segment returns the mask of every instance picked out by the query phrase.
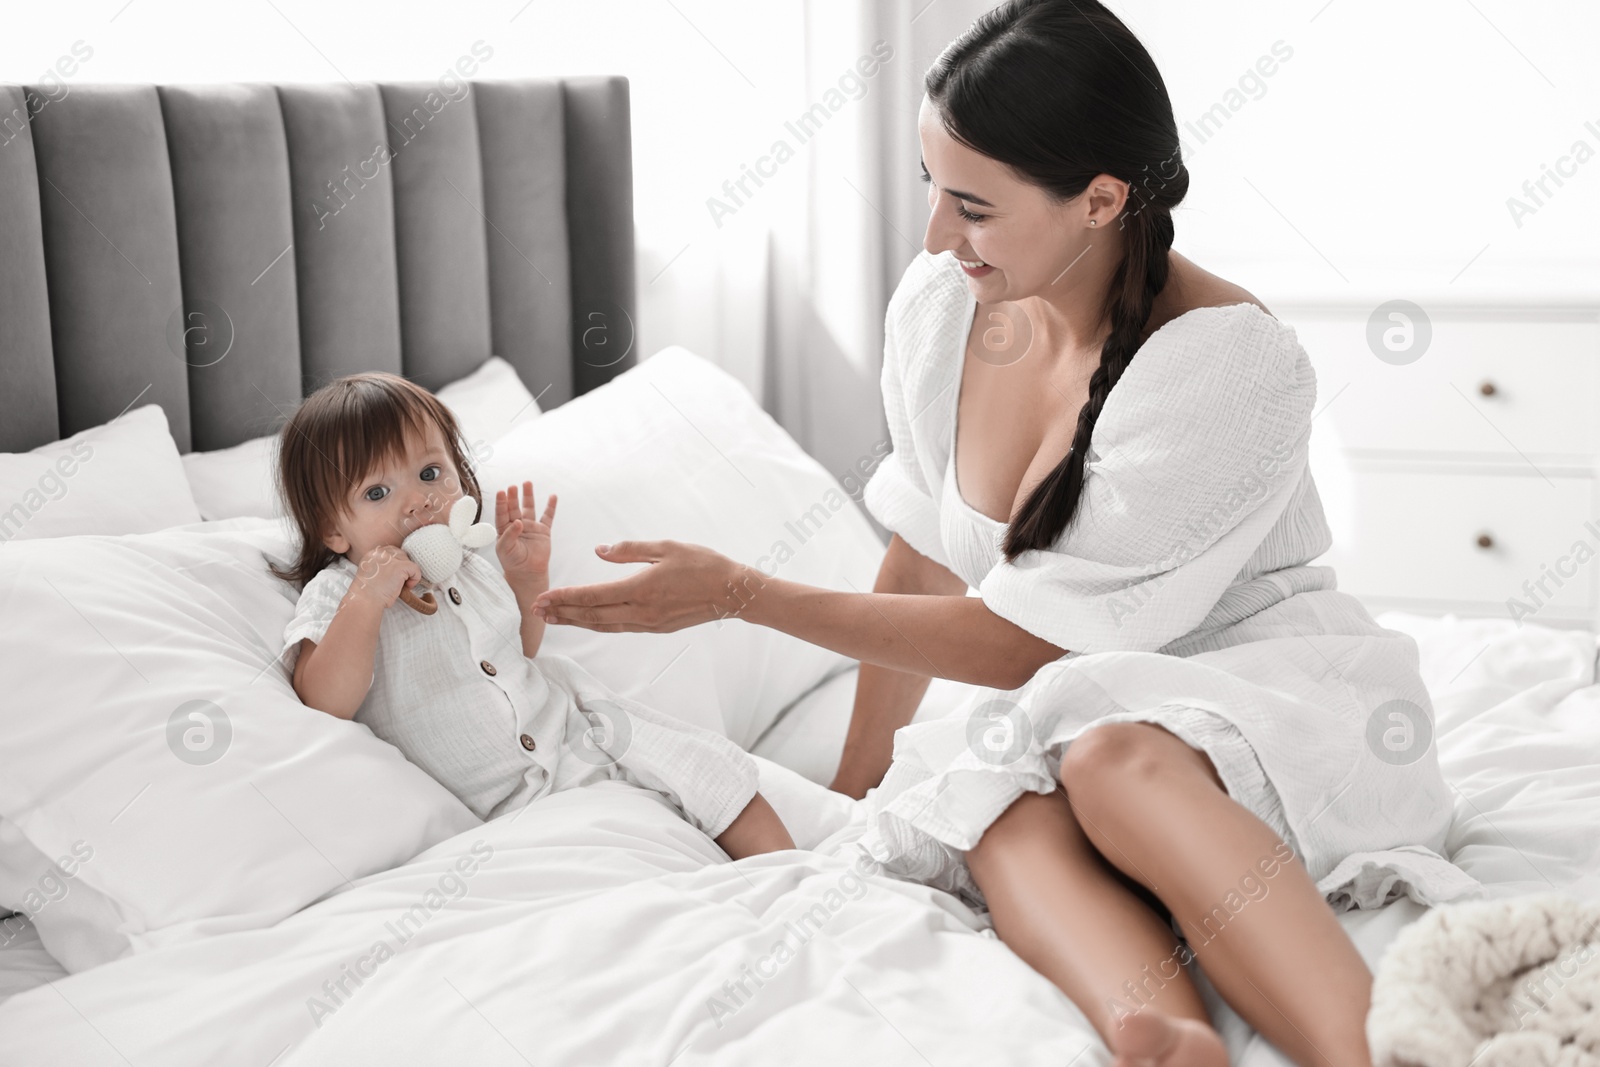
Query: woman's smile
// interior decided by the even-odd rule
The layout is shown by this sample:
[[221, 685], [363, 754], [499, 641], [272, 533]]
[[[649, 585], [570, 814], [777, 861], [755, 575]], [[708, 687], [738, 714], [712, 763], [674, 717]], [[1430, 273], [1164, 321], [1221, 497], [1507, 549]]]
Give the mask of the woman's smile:
[[968, 260], [957, 257], [957, 261], [965, 272], [972, 277], [982, 277], [995, 270], [992, 266], [980, 260]]

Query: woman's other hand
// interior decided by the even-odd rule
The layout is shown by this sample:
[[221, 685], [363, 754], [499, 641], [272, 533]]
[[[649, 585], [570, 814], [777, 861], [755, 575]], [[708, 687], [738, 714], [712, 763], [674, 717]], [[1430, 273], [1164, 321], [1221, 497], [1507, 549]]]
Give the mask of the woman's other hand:
[[652, 565], [616, 582], [547, 590], [535, 600], [535, 612], [549, 623], [578, 626], [601, 632], [671, 632], [710, 621], [739, 616], [759, 592], [764, 582], [759, 572], [702, 546], [672, 541], [630, 541], [595, 548], [600, 558], [612, 563], [648, 563]]

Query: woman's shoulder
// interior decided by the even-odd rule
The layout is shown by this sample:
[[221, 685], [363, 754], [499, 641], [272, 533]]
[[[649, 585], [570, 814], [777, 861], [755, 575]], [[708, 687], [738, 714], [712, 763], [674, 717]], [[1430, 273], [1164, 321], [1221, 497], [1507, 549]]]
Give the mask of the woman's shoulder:
[[1286, 430], [1308, 424], [1316, 399], [1317, 383], [1314, 369], [1293, 329], [1252, 301], [1195, 307], [1168, 320], [1144, 342], [1109, 395], [1096, 426], [1097, 434], [1116, 436], [1151, 432], [1211, 435], [1220, 425], [1237, 427], [1241, 421], [1271, 423]]
[[1293, 328], [1276, 317], [1264, 303], [1244, 287], [1205, 270], [1186, 258], [1173, 253], [1174, 262], [1170, 289], [1161, 295], [1168, 298], [1159, 311], [1154, 309], [1145, 344], [1158, 338], [1179, 348], [1209, 347], [1214, 349], [1220, 340], [1231, 345], [1290, 353], [1299, 348]]
[[1294, 328], [1272, 314], [1263, 304], [1246, 294], [1246, 299], [1225, 303], [1197, 305], [1170, 318], [1150, 334], [1128, 369], [1138, 366], [1142, 358], [1149, 369], [1159, 362], [1169, 373], [1178, 372], [1192, 375], [1189, 385], [1218, 384], [1237, 385], [1242, 380], [1295, 390], [1314, 387], [1314, 371]]

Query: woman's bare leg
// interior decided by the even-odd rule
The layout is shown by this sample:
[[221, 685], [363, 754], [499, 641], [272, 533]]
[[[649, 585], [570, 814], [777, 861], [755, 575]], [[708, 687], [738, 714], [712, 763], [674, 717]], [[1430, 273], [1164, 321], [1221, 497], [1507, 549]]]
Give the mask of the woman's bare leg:
[[[1116, 723], [1093, 728], [1069, 744], [1061, 772], [1069, 802], [1086, 837], [1108, 861], [1157, 895], [1176, 918], [1207, 977], [1237, 1012], [1297, 1064], [1307, 1067], [1371, 1067], [1364, 1027], [1370, 1004], [1371, 976], [1367, 966], [1301, 864], [1271, 828], [1226, 794], [1209, 758], [1160, 727], [1144, 723]], [[1189, 1018], [1156, 1000], [1156, 1011]]]
[[[1178, 960], [1178, 940], [1166, 923], [1129, 888], [1089, 841], [1071, 811], [1063, 791], [1050, 794], [1025, 793], [992, 824], [966, 858], [969, 869], [985, 897], [998, 935], [1023, 959], [1058, 986], [1085, 1014], [1111, 1049], [1121, 1049], [1132, 1039], [1141, 1052], [1163, 1051], [1173, 1044], [1164, 1032], [1121, 1031], [1112, 1004], [1130, 997], [1124, 982], [1147, 989], [1156, 1013], [1190, 1021], [1181, 1040], [1188, 1050], [1175, 1064], [1227, 1067], [1226, 1053], [1210, 1024], [1199, 994]], [[1166, 974], [1157, 987], [1145, 977], [1158, 969]]]

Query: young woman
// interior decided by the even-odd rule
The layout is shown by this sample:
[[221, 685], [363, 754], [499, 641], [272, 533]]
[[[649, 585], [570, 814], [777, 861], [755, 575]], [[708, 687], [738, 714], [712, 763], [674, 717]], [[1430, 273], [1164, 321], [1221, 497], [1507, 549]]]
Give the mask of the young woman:
[[[611, 545], [602, 558], [655, 565], [611, 585], [548, 591], [535, 606], [551, 621], [603, 630], [673, 630], [733, 613], [860, 659], [856, 706], [835, 788], [861, 798], [874, 785], [863, 844], [891, 872], [949, 889], [989, 908], [998, 935], [1081, 1008], [1118, 1056], [1116, 1062], [1225, 1067], [1228, 1058], [1185, 965], [1193, 960], [1240, 1015], [1301, 1066], [1366, 1067], [1370, 973], [1328, 904], [1378, 906], [1399, 889], [1428, 904], [1471, 893], [1476, 884], [1439, 856], [1453, 809], [1431, 745], [1431, 708], [1410, 638], [1382, 628], [1313, 561], [1332, 543], [1307, 462], [1316, 378], [1296, 335], [1248, 293], [1173, 252], [1173, 213], [1189, 186], [1168, 94], [1146, 49], [1112, 13], [1090, 0], [1011, 0], [981, 17], [929, 70], [919, 126], [931, 213], [924, 246], [889, 303], [882, 385], [894, 450], [868, 483], [866, 506], [894, 534], [872, 594], [829, 592], [766, 576], [701, 547], [661, 541]], [[907, 727], [932, 675], [980, 685], [965, 714]]]

